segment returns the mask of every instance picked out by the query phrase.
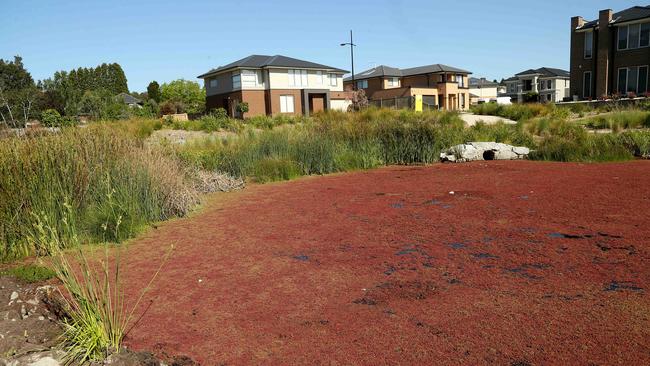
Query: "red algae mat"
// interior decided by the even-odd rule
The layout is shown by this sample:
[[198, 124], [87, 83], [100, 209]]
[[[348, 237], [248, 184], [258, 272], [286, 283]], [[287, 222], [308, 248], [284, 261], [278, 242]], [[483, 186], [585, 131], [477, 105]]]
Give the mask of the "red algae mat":
[[293, 364], [364, 365], [398, 364], [459, 365], [650, 365], [650, 247], [650, 162], [590, 164], [495, 161], [418, 167], [394, 167], [253, 186], [239, 192], [217, 195], [202, 211], [189, 218], [168, 222], [130, 244], [127, 283], [143, 286], [154, 273], [169, 245], [176, 242], [176, 249], [144, 300], [144, 315], [127, 337], [127, 346], [164, 355], [186, 355], [203, 365]]

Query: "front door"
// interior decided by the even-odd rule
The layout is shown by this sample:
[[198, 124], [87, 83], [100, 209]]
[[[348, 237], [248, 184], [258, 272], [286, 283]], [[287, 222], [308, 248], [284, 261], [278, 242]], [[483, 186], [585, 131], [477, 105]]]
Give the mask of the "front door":
[[325, 96], [322, 94], [310, 94], [308, 100], [309, 98], [309, 110], [310, 114], [321, 111], [325, 111]]

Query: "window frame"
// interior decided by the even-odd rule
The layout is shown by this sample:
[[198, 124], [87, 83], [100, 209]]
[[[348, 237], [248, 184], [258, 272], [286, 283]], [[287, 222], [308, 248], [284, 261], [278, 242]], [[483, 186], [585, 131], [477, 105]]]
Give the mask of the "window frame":
[[216, 78], [211, 78], [213, 79], [209, 79], [209, 83], [208, 84], [210, 88], [217, 88], [218, 86], [218, 79]]
[[241, 74], [234, 74], [231, 76], [231, 80], [233, 89], [241, 89], [242, 87], [241, 78]]
[[[650, 22], [646, 22], [644, 23], [640, 23], [640, 27], [639, 44], [639, 48], [641, 48], [650, 47]], [[641, 41], [643, 33], [643, 28], [644, 26], [647, 27], [647, 41], [648, 43], [644, 45], [641, 44]]]
[[[592, 71], [587, 71], [583, 72], [583, 98], [591, 98], [592, 96], [592, 89], [593, 81], [592, 79], [593, 75]], [[589, 75], [589, 82], [588, 87], [589, 93], [587, 93], [587, 88], [584, 87], [588, 84], [586, 84], [586, 76]]]
[[308, 80], [308, 71], [305, 69], [287, 69], [288, 81], [288, 85], [291, 87], [306, 87], [309, 85]]
[[[618, 68], [617, 77], [617, 92], [622, 95], [626, 95], [627, 94], [626, 90], [627, 90], [628, 79], [629, 71], [627, 67], [622, 67], [624, 68]], [[621, 71], [625, 71], [625, 83], [624, 88], [621, 88]], [[623, 92], [620, 91], [623, 90]]]
[[338, 77], [337, 75], [333, 73], [330, 73], [328, 74], [329, 78], [329, 85], [334, 87], [338, 86]]
[[[593, 57], [593, 43], [594, 35], [593, 31], [588, 31], [583, 34], [585, 34], [584, 41], [584, 48], [583, 53], [584, 59], [592, 59]], [[587, 42], [588, 34], [590, 37], [589, 42]], [[589, 50], [589, 54], [587, 54], [588, 49]], [[589, 45], [589, 48], [587, 48], [587, 45]]]
[[[622, 26], [618, 27], [617, 32], [617, 50], [625, 50], [629, 49], [629, 25], [624, 25], [626, 26]], [[621, 46], [621, 32], [624, 28], [625, 30], [625, 46], [623, 49]]]
[[366, 79], [362, 80], [357, 80], [356, 83], [356, 88], [359, 89], [367, 89], [368, 87], [368, 80]]
[[[288, 94], [282, 94], [284, 95], [280, 95], [280, 113], [295, 113], [295, 99], [294, 95]], [[291, 103], [291, 104], [288, 103], [289, 99], [290, 97]], [[289, 106], [291, 107], [289, 111]]]
[[[637, 77], [638, 78], [637, 83], [637, 95], [641, 95], [642, 93], [644, 94], [650, 92], [650, 88], [648, 84], [650, 83], [650, 65], [640, 65], [642, 66], [638, 66]], [[643, 91], [639, 90], [639, 83], [641, 80], [641, 69], [645, 69], [645, 90]]]

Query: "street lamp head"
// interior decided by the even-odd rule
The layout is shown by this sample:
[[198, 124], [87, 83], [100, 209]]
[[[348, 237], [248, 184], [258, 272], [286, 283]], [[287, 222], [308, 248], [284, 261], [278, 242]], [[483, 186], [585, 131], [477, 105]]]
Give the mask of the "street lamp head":
[[344, 43], [341, 43], [340, 46], [345, 46], [348, 44]]

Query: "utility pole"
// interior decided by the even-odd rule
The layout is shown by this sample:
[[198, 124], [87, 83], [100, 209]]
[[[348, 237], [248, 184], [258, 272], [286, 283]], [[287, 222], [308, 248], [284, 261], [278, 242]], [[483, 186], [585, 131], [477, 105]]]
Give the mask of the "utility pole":
[[351, 29], [350, 32], [350, 42], [342, 43], [339, 45], [344, 46], [350, 45], [351, 63], [352, 82], [352, 86], [353, 90], [357, 90], [356, 86], [354, 68], [354, 47], [356, 46], [353, 42], [353, 33]]

